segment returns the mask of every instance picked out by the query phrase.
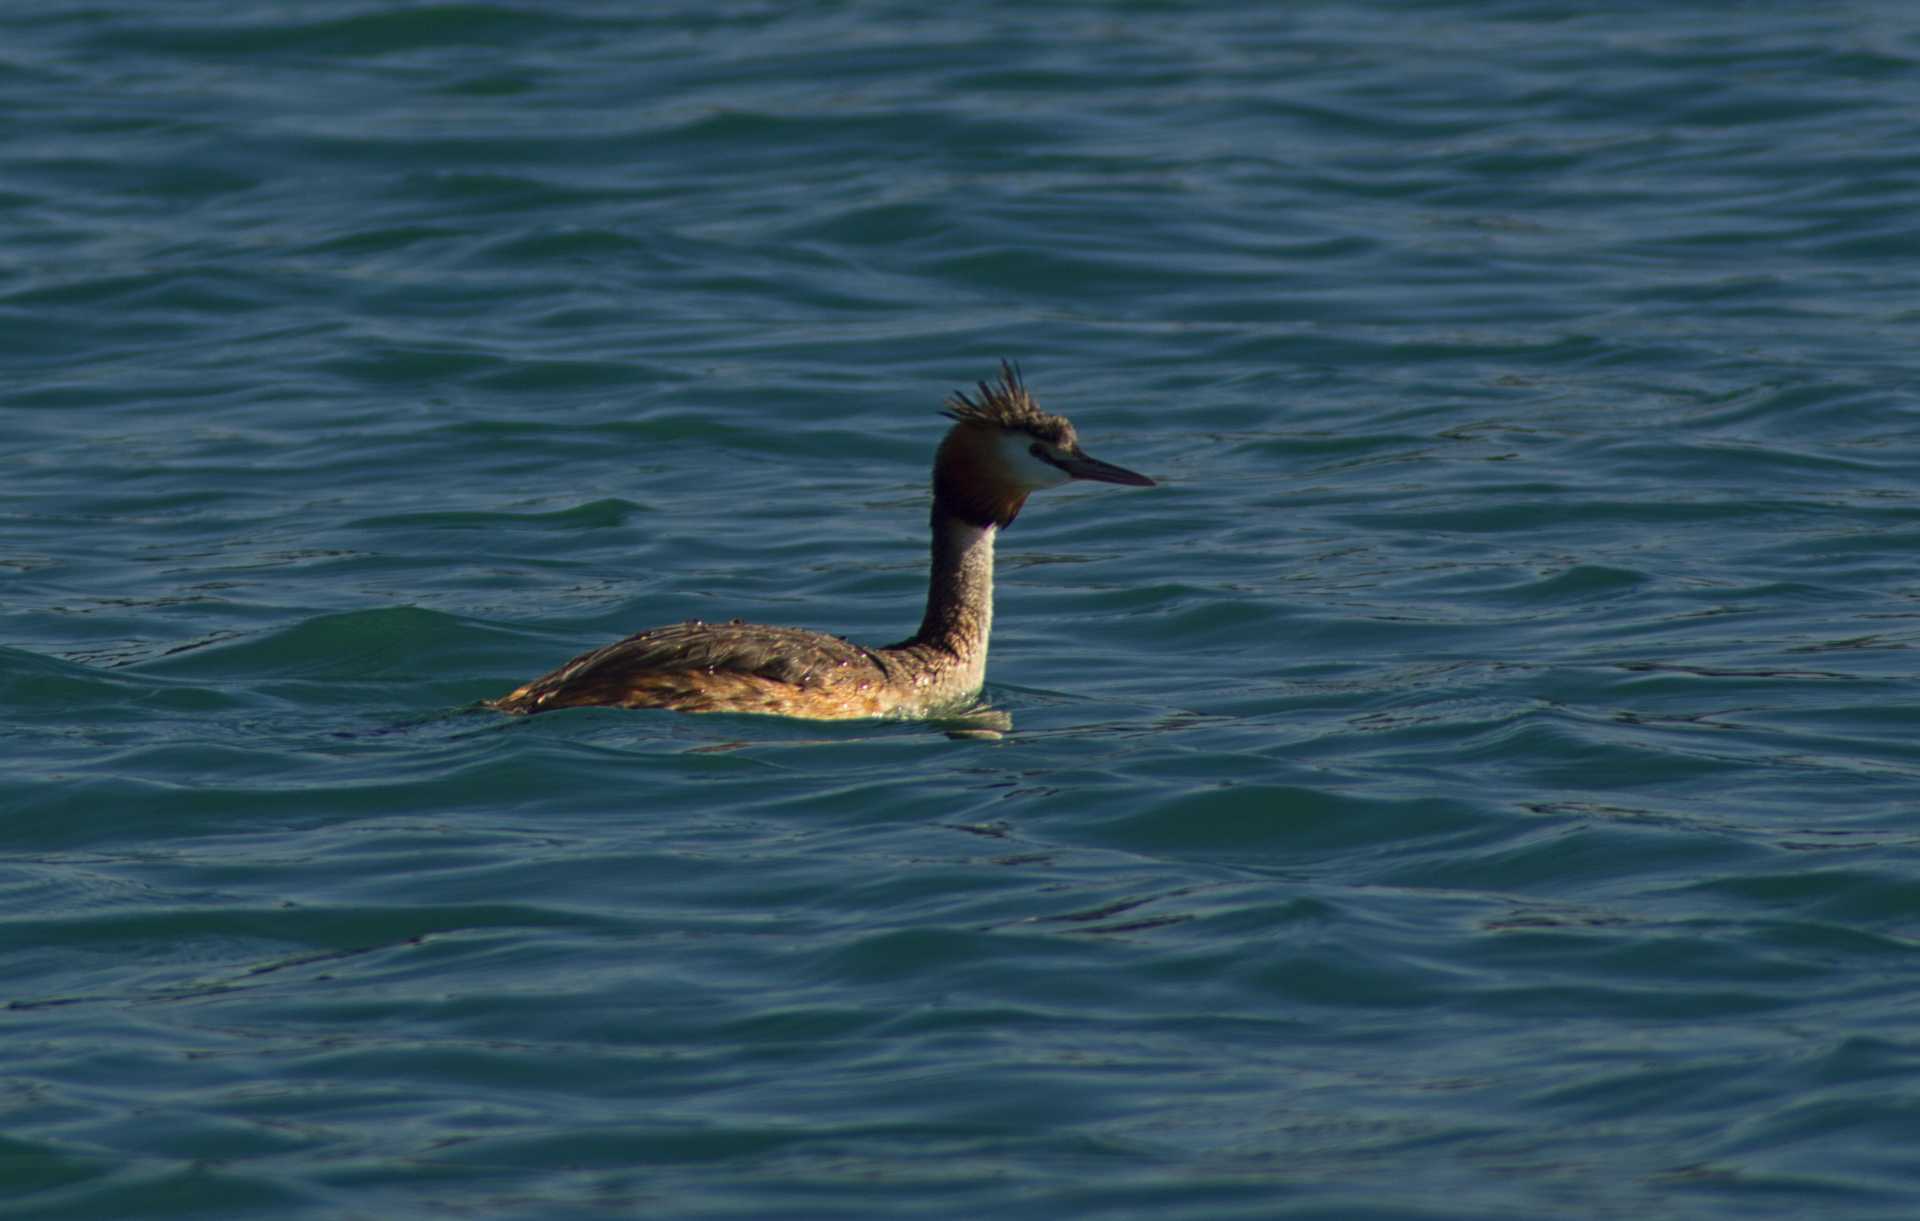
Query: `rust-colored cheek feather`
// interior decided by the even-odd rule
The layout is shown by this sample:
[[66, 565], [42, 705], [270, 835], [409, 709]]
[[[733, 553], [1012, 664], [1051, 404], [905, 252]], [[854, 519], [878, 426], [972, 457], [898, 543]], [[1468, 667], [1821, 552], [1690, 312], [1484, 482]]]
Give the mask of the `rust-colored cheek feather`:
[[937, 451], [934, 469], [934, 493], [936, 505], [947, 505], [955, 516], [971, 525], [1006, 527], [1017, 517], [1030, 491], [1007, 479], [1000, 469], [995, 448], [1000, 429], [987, 425], [964, 422], [952, 429]]

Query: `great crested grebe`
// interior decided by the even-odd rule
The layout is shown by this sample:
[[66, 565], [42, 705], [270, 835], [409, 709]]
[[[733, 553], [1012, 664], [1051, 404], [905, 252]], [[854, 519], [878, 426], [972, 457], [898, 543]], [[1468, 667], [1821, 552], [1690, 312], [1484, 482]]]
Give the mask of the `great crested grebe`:
[[579, 706], [664, 708], [687, 712], [744, 712], [816, 719], [926, 716], [961, 710], [976, 698], [983, 684], [992, 614], [995, 533], [1013, 521], [1031, 492], [1077, 479], [1150, 487], [1153, 479], [1091, 458], [1080, 449], [1070, 421], [1038, 409], [1014, 366], [1003, 361], [998, 383], [980, 382], [977, 401], [958, 391], [947, 400], [944, 413], [956, 421], [937, 450], [933, 470], [931, 573], [925, 614], [916, 635], [897, 644], [871, 649], [825, 633], [793, 628], [694, 621], [650, 629], [578, 657], [486, 706], [518, 715]]

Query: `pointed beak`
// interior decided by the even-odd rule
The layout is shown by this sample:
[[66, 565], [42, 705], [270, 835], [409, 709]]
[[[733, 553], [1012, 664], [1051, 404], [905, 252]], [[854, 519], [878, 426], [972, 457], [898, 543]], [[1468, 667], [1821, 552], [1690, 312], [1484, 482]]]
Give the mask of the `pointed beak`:
[[1058, 460], [1056, 464], [1072, 478], [1142, 487], [1155, 486], [1155, 481], [1141, 474], [1101, 461], [1083, 453], [1077, 451]]

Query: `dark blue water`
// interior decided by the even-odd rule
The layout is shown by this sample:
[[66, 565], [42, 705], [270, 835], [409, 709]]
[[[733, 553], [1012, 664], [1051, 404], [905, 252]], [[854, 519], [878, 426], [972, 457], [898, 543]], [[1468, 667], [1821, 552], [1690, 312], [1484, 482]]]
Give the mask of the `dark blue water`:
[[[1907, 5], [1440, 3], [1246, 5], [230, 4], [157, 1], [8, 7], [0, 36], [0, 1197], [18, 1218], [241, 1217], [1903, 1218], [1920, 1214], [1920, 394], [1920, 12]], [[662, 621], [741, 616], [889, 642], [912, 630], [923, 594], [926, 482], [941, 398], [1009, 358], [1098, 455], [1162, 480], [1154, 491], [1084, 485], [1035, 498], [1005, 538], [989, 698], [1013, 723], [997, 741], [906, 723], [837, 725], [595, 709], [513, 721], [471, 708], [587, 647]]]

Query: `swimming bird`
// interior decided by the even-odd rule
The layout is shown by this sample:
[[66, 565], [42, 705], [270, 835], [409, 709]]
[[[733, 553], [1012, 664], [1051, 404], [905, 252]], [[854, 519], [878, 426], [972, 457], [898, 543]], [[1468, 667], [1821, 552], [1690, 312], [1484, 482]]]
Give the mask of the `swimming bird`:
[[872, 649], [823, 632], [743, 623], [688, 622], [651, 629], [587, 653], [487, 704], [502, 712], [527, 714], [578, 706], [664, 708], [687, 712], [745, 712], [814, 719], [933, 716], [962, 710], [976, 700], [983, 684], [992, 619], [995, 535], [1014, 521], [1030, 493], [1077, 479], [1146, 487], [1153, 479], [1095, 459], [1081, 449], [1072, 423], [1037, 407], [1015, 366], [1003, 361], [998, 381], [978, 383], [977, 397], [956, 391], [945, 403], [943, 413], [955, 421], [936, 451], [933, 474], [931, 570], [926, 608], [918, 632], [897, 644]]

